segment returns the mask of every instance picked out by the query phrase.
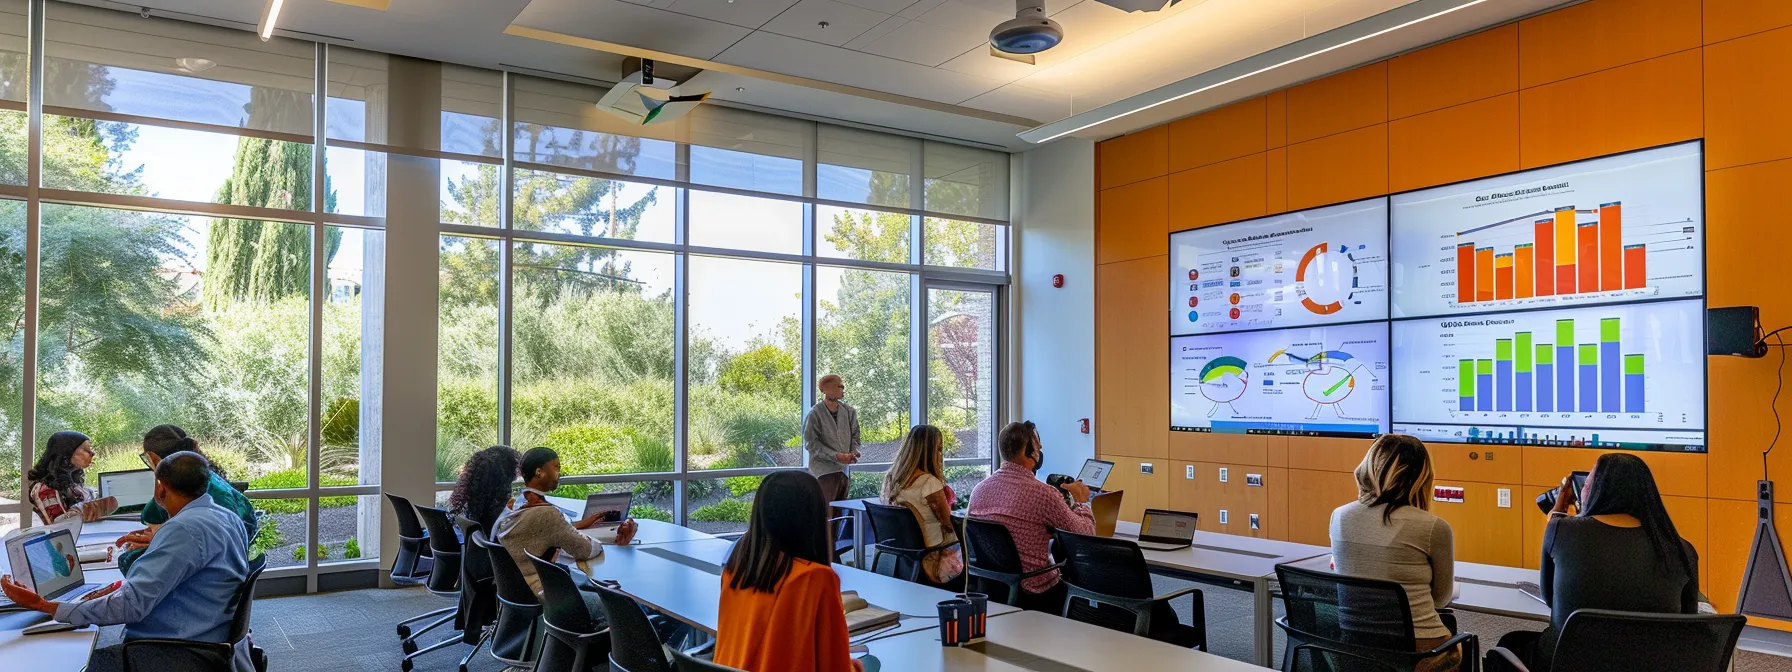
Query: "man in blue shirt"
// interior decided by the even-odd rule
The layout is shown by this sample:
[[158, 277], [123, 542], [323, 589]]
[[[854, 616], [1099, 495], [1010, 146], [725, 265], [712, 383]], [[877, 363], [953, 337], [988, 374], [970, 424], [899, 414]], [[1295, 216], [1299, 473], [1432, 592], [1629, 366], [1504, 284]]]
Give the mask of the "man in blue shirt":
[[[124, 624], [124, 639], [172, 639], [212, 642], [227, 642], [232, 617], [231, 600], [248, 575], [246, 531], [238, 515], [216, 504], [207, 492], [210, 470], [205, 458], [194, 452], [178, 452], [161, 461], [156, 470], [155, 501], [168, 511], [171, 519], [161, 527], [124, 582], [76, 602], [50, 602], [6, 577], [0, 579], [0, 588], [20, 606], [52, 614], [56, 620], [78, 626]], [[239, 644], [231, 665], [236, 672], [254, 672], [246, 642]], [[111, 662], [119, 657], [119, 651], [96, 650], [93, 663]]]

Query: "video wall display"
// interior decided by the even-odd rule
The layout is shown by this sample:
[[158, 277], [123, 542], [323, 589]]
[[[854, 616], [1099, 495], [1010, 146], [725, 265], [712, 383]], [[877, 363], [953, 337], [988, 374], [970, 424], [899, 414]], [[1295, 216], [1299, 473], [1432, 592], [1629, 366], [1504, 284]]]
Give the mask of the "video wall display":
[[1171, 430], [1322, 436], [1371, 436], [1391, 431], [1443, 442], [1548, 445], [1701, 452], [1706, 446], [1706, 400], [1702, 145], [1695, 141], [1350, 203], [1171, 234]]

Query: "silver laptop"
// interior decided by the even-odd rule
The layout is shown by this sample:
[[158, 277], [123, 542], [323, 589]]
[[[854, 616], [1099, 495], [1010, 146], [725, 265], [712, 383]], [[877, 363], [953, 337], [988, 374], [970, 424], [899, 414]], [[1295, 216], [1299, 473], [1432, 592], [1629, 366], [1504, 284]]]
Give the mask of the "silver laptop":
[[632, 502], [632, 493], [627, 491], [618, 493], [601, 493], [587, 495], [584, 511], [580, 519], [588, 518], [594, 515], [600, 515], [595, 528], [611, 527], [618, 526], [627, 519]]
[[[9, 540], [5, 544], [12, 571], [20, 582], [48, 601], [74, 601], [101, 587], [97, 584], [86, 583], [80, 562], [75, 537], [65, 528], [43, 534], [24, 534]], [[0, 596], [0, 611], [17, 609], [16, 604]], [[22, 567], [28, 567], [29, 571], [18, 571]]]
[[1197, 513], [1154, 509], [1146, 509], [1143, 515], [1137, 544], [1141, 549], [1167, 551], [1191, 547], [1199, 517]]
[[1114, 466], [1114, 462], [1094, 459], [1087, 459], [1078, 475], [1078, 479], [1095, 491], [1102, 490]]
[[153, 497], [155, 479], [153, 470], [148, 469], [124, 471], [102, 472], [98, 478], [99, 497], [117, 497], [118, 513], [140, 511]]

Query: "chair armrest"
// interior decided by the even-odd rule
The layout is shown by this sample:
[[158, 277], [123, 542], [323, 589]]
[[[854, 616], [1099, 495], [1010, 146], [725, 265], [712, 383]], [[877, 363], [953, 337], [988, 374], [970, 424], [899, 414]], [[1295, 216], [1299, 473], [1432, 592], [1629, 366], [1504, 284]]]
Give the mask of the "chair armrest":
[[1484, 668], [1485, 672], [1529, 672], [1528, 667], [1523, 663], [1509, 650], [1499, 647], [1495, 647], [1488, 652]]
[[683, 650], [682, 653], [695, 657], [703, 654], [707, 654], [713, 651], [716, 641], [712, 639], [708, 642], [693, 648]]
[[1031, 571], [1013, 575], [1020, 579], [1028, 579], [1048, 572], [1062, 569], [1067, 563], [1067, 561], [1060, 561]]
[[1479, 658], [1478, 636], [1473, 633], [1459, 633], [1424, 654], [1428, 657], [1442, 655], [1459, 645], [1462, 647], [1462, 660], [1466, 666], [1468, 662]]
[[1189, 587], [1170, 592], [1165, 594], [1156, 596], [1149, 601], [1154, 602], [1166, 603], [1175, 598], [1194, 593], [1199, 593], [1201, 588], [1195, 587]]

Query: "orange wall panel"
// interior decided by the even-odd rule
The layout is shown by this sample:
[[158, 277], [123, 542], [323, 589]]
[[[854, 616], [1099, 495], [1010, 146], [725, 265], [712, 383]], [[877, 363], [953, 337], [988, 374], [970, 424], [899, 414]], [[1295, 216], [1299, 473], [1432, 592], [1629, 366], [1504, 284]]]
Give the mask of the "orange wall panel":
[[[1102, 454], [1102, 458], [1116, 463], [1104, 489], [1109, 491], [1124, 490], [1120, 520], [1138, 522], [1145, 508], [1165, 508], [1169, 505], [1168, 474], [1172, 463], [1159, 457], [1146, 457]], [[1150, 463], [1154, 472], [1148, 475], [1141, 473], [1141, 467]]]
[[1396, 192], [1514, 171], [1520, 168], [1519, 145], [1519, 94], [1508, 94], [1392, 121], [1388, 125], [1388, 187]]
[[1169, 230], [1176, 231], [1260, 216], [1266, 213], [1266, 156], [1263, 152], [1172, 174], [1169, 178]]
[[1282, 147], [1287, 144], [1286, 109], [1286, 93], [1283, 89], [1264, 95], [1266, 111], [1266, 146], [1270, 148]]
[[1372, 444], [1371, 440], [1361, 439], [1303, 437], [1288, 437], [1287, 442], [1288, 466], [1292, 468], [1319, 471], [1352, 472], [1361, 462]]
[[1533, 87], [1697, 47], [1701, 44], [1701, 0], [1593, 0], [1585, 3], [1524, 20], [1520, 24], [1520, 80], [1523, 87]]
[[1436, 479], [1451, 479], [1489, 483], [1520, 483], [1523, 476], [1523, 452], [1518, 448], [1476, 444], [1427, 443]]
[[1390, 59], [1388, 67], [1388, 113], [1390, 118], [1396, 119], [1517, 91], [1519, 87], [1518, 28], [1517, 24], [1509, 24]]
[[1098, 200], [1099, 212], [1096, 229], [1096, 260], [1098, 265], [1167, 254], [1167, 238], [1169, 222], [1169, 177], [1160, 177], [1100, 192]]
[[1167, 322], [1168, 286], [1162, 279], [1168, 274], [1168, 256], [1096, 266], [1096, 414], [1094, 429], [1098, 453], [1153, 458], [1166, 457], [1169, 424], [1167, 358], [1168, 349]]
[[1255, 466], [1286, 466], [1286, 438], [1274, 436], [1218, 433], [1171, 432], [1169, 442], [1169, 455], [1174, 459], [1196, 462], [1228, 463]]
[[1287, 159], [1287, 210], [1298, 210], [1320, 205], [1343, 202], [1388, 193], [1387, 152], [1387, 125], [1377, 125], [1288, 146]]
[[1169, 171], [1176, 172], [1261, 152], [1266, 149], [1266, 100], [1262, 97], [1256, 97], [1171, 123], [1169, 127]]
[[1703, 25], [1704, 41], [1709, 44], [1759, 32], [1792, 25], [1792, 4], [1781, 0], [1703, 0]]
[[1168, 174], [1169, 134], [1167, 126], [1158, 126], [1128, 135], [1107, 140], [1099, 144], [1098, 180], [1101, 189], [1107, 189]]
[[1287, 89], [1286, 117], [1287, 143], [1292, 144], [1385, 122], [1387, 118], [1387, 62], [1377, 62]]
[[[1691, 544], [1700, 558], [1709, 558], [1709, 534], [1708, 499], [1701, 497], [1686, 497], [1664, 496], [1663, 503], [1679, 535]], [[1710, 571], [1709, 562], [1700, 562], [1699, 567], [1701, 592], [1708, 592]]]
[[1785, 28], [1712, 45], [1705, 49], [1706, 166], [1709, 170], [1792, 157], [1792, 28]]
[[[1759, 305], [1762, 323], [1776, 327], [1792, 323], [1792, 299], [1775, 284], [1764, 285], [1755, 270], [1761, 268], [1764, 251], [1792, 247], [1792, 228], [1765, 224], [1764, 214], [1776, 211], [1784, 203], [1787, 184], [1792, 184], [1792, 159], [1706, 172], [1706, 205], [1707, 302], [1711, 306]], [[1772, 361], [1713, 356], [1709, 360], [1710, 496], [1753, 500], [1755, 481], [1761, 477], [1761, 452], [1772, 439], [1775, 425], [1768, 404], [1775, 388], [1777, 373]], [[1792, 483], [1792, 451], [1775, 450], [1770, 457], [1773, 478], [1779, 483]]]
[[1440, 486], [1462, 487], [1465, 492], [1462, 502], [1431, 501], [1430, 511], [1450, 523], [1455, 544], [1455, 559], [1459, 561], [1515, 566], [1522, 564], [1523, 509], [1519, 508], [1520, 501], [1514, 496], [1511, 507], [1501, 508], [1497, 506], [1497, 489], [1514, 487], [1510, 485], [1440, 479], [1435, 482]]
[[1288, 469], [1288, 541], [1330, 547], [1329, 524], [1331, 512], [1336, 508], [1355, 499], [1357, 490], [1353, 476], [1347, 473]]
[[1266, 214], [1275, 214], [1287, 211], [1287, 177], [1286, 148], [1280, 147], [1266, 152]]
[[1523, 167], [1541, 166], [1696, 138], [1703, 133], [1700, 53], [1696, 49], [1524, 90], [1520, 95], [1520, 150]]

